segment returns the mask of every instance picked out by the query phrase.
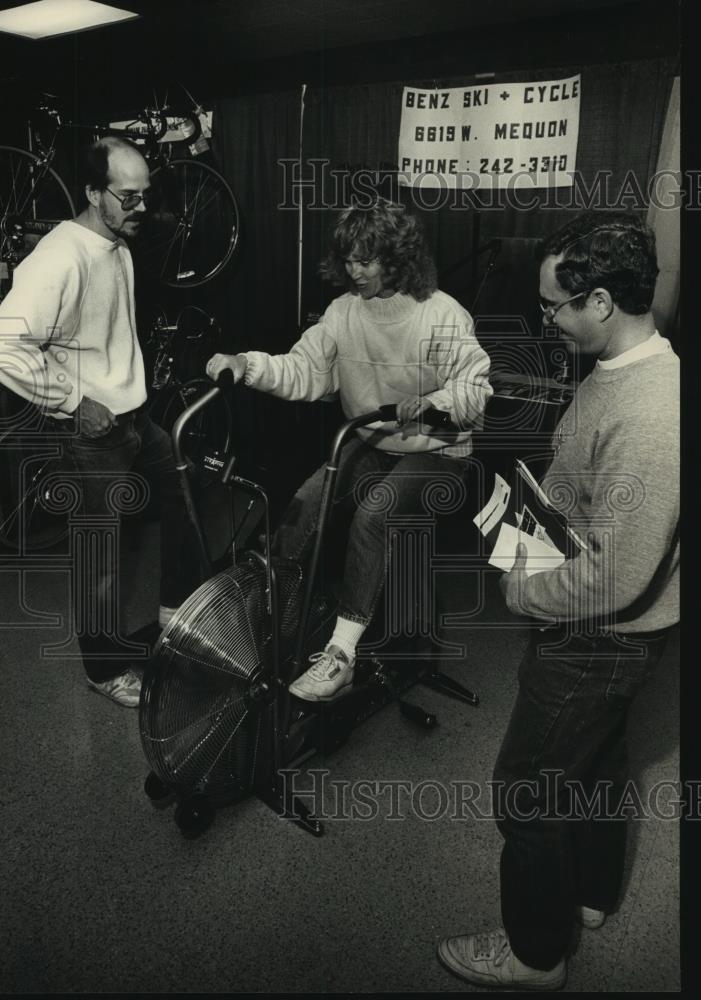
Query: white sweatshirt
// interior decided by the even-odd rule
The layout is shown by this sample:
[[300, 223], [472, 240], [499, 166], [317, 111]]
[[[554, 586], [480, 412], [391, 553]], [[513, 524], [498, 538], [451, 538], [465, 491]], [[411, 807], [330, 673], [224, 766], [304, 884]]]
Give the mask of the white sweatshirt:
[[111, 241], [73, 221], [64, 221], [43, 238], [14, 272], [13, 287], [0, 305], [0, 383], [61, 419], [70, 415], [85, 395], [109, 408], [115, 415], [137, 409], [147, 399], [143, 360], [136, 334], [133, 269], [130, 251], [122, 240]]

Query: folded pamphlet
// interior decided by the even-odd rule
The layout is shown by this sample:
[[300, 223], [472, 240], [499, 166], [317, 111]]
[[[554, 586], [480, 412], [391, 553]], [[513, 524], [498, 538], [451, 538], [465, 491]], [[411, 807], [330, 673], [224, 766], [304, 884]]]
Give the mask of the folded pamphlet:
[[491, 542], [492, 548], [489, 564], [506, 571], [511, 570], [516, 554], [516, 547], [519, 542], [525, 544], [528, 552], [525, 571], [528, 575], [556, 568], [579, 551], [586, 549], [586, 544], [567, 522], [566, 518], [552, 506], [543, 490], [523, 461], [517, 460], [513, 487], [500, 475], [496, 473], [493, 492], [486, 505], [473, 519], [478, 530]]

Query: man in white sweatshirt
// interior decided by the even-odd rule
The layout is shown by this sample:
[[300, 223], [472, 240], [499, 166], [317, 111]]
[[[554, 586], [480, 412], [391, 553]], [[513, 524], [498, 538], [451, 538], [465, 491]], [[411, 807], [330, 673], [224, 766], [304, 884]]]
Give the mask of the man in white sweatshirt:
[[[457, 301], [437, 290], [435, 268], [417, 220], [400, 205], [380, 199], [370, 209], [351, 208], [341, 213], [334, 232], [331, 251], [321, 268], [326, 277], [346, 289], [286, 355], [271, 356], [257, 350], [233, 356], [219, 354], [210, 359], [206, 371], [214, 379], [226, 368], [255, 388], [289, 400], [315, 400], [338, 390], [345, 417], [353, 418], [385, 404], [397, 404], [397, 421], [364, 427], [342, 451], [335, 497], [355, 507], [348, 542], [335, 632], [325, 650], [311, 657], [311, 667], [290, 685], [292, 694], [309, 701], [328, 701], [351, 689], [356, 647], [371, 620], [385, 581], [387, 517], [425, 515], [431, 483], [459, 487], [469, 472], [473, 427], [479, 424], [492, 390], [488, 381], [489, 359], [474, 335], [472, 319]], [[323, 467], [301, 486], [276, 531], [276, 550], [282, 556], [301, 560], [308, 552], [318, 518], [324, 471]], [[428, 407], [447, 411], [458, 430], [449, 433], [428, 431], [417, 418]]]
[[[47, 414], [47, 429], [63, 443], [63, 469], [80, 486], [82, 514], [93, 518], [105, 515], [115, 520], [114, 490], [124, 472], [143, 472], [149, 487], [158, 487], [162, 503], [162, 546], [160, 622], [162, 626], [197, 582], [193, 563], [178, 559], [180, 551], [189, 556], [188, 527], [168, 435], [151, 421], [143, 408], [146, 398], [144, 367], [136, 330], [132, 257], [125, 241], [137, 236], [148, 207], [151, 185], [148, 166], [136, 146], [117, 138], [105, 138], [86, 149], [82, 163], [87, 204], [75, 220], [61, 222], [14, 271], [12, 288], [0, 305], [0, 382]], [[141, 685], [118, 641], [118, 596], [114, 563], [99, 554], [91, 570], [93, 584], [77, 585], [76, 629], [89, 686], [120, 704], [136, 708]], [[174, 537], [181, 538], [181, 546], [171, 544]]]

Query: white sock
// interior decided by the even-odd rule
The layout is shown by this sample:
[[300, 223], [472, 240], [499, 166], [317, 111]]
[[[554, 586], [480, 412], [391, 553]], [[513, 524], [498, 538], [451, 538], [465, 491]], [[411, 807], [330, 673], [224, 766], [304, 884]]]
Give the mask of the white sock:
[[346, 655], [350, 662], [355, 656], [355, 649], [363, 634], [367, 627], [365, 624], [359, 623], [339, 616], [337, 620], [334, 632], [330, 640], [328, 645], [333, 645], [341, 649]]
[[160, 606], [158, 616], [158, 624], [163, 629], [169, 625], [170, 621], [178, 609], [162, 606]]

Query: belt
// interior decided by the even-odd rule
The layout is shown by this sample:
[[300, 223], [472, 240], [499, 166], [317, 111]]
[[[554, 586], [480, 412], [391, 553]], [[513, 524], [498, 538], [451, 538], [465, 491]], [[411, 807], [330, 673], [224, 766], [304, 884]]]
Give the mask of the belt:
[[586, 627], [587, 623], [582, 621], [554, 623], [543, 626], [533, 622], [533, 627], [542, 632], [559, 630], [564, 631], [569, 631], [573, 634], [583, 634], [587, 637], [619, 639], [632, 642], [637, 641], [653, 641], [669, 634], [677, 625], [672, 625], [661, 629], [649, 631], [625, 632], [613, 629], [594, 626]]

